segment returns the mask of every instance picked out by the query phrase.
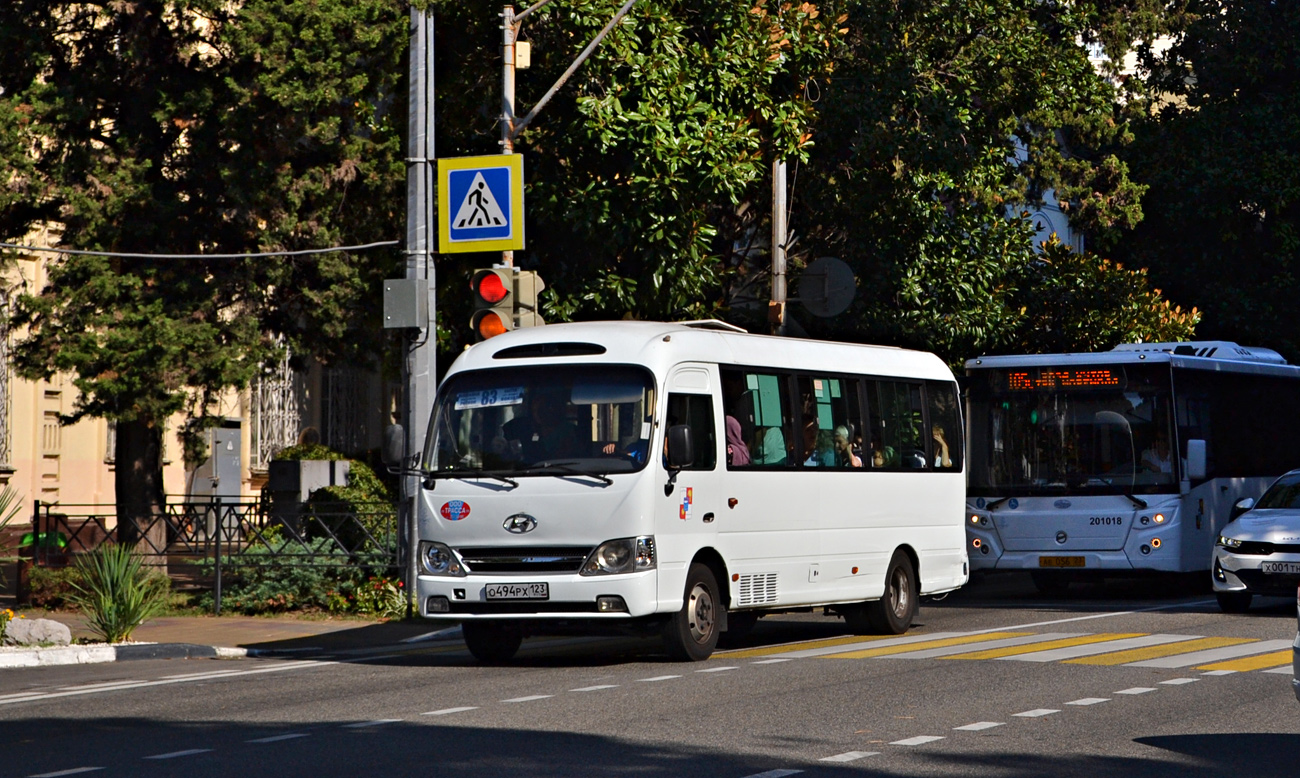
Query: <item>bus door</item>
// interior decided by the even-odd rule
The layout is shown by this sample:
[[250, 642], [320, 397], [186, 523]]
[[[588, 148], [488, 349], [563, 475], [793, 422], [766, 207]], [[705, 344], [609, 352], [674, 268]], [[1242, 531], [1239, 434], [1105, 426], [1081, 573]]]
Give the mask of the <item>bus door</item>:
[[[651, 465], [659, 475], [654, 489], [656, 538], [660, 560], [661, 597], [680, 597], [682, 592], [674, 588], [683, 581], [684, 571], [681, 575], [669, 574], [673, 571], [683, 571], [701, 545], [712, 545], [708, 538], [716, 533], [721, 510], [725, 510], [725, 497], [722, 493], [720, 479], [720, 420], [713, 388], [717, 383], [707, 365], [677, 367], [666, 384], [667, 397], [663, 422], [656, 431], [660, 452], [659, 461]], [[667, 432], [673, 425], [686, 425], [691, 428], [695, 455], [692, 464], [674, 473], [667, 469]], [[665, 584], [675, 591], [662, 589]]]

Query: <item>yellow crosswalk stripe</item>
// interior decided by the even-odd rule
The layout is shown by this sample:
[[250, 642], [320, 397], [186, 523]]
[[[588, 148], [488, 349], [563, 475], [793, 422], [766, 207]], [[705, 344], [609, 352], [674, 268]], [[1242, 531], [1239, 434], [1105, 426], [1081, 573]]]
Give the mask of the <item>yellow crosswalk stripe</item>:
[[1144, 636], [1148, 633], [1103, 633], [1055, 640], [1025, 645], [990, 649], [946, 656], [940, 659], [958, 659], [975, 660], [994, 659], [1003, 657], [1076, 646]]
[[714, 658], [723, 659], [732, 659], [758, 657], [826, 647], [870, 642], [897, 636], [855, 636], [802, 642], [762, 648], [733, 651], [719, 651], [714, 654]]
[[1253, 642], [1259, 642], [1253, 639], [1237, 638], [1208, 637], [1105, 654], [1068, 660], [1063, 663], [1111, 666], [1188, 653], [1195, 651]]
[[1293, 650], [1289, 649], [1272, 653], [1232, 660], [1218, 662], [1197, 667], [1198, 670], [1230, 670], [1243, 672], [1283, 666], [1292, 664]]
[[1009, 638], [1028, 636], [1035, 634], [1031, 632], [992, 632], [974, 635], [970, 635], [861, 650], [827, 655], [823, 658], [840, 659], [855, 659], [902, 654], [909, 652]]

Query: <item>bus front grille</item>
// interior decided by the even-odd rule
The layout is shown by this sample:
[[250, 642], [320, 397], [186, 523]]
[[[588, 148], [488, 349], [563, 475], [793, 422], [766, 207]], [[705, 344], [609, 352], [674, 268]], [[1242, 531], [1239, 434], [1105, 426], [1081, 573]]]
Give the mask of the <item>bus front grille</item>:
[[566, 547], [480, 547], [459, 549], [459, 553], [468, 572], [477, 574], [506, 573], [578, 572], [593, 547]]

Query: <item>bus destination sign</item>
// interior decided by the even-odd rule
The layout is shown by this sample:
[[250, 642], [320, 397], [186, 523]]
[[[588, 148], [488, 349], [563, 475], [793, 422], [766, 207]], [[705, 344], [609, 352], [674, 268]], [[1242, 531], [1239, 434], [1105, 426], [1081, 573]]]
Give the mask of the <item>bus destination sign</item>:
[[1070, 369], [1052, 368], [1045, 368], [1037, 371], [1023, 370], [1011, 371], [1006, 374], [1008, 391], [1040, 391], [1062, 389], [1079, 389], [1120, 387], [1125, 383], [1122, 373], [1111, 369], [1103, 368]]

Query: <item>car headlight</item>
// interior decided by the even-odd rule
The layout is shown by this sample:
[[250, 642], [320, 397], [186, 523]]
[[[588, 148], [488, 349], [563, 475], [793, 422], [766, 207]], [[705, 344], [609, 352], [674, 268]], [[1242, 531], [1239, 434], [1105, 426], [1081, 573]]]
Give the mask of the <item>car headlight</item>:
[[1240, 547], [1242, 543], [1241, 540], [1220, 535], [1216, 544], [1222, 547], [1233, 549]]
[[654, 536], [639, 536], [641, 537], [611, 540], [601, 544], [589, 555], [579, 574], [588, 576], [631, 573], [656, 568]]
[[453, 551], [447, 545], [435, 542], [423, 541], [419, 547], [419, 559], [422, 570], [425, 574], [440, 576], [465, 577], [465, 573], [460, 561]]

